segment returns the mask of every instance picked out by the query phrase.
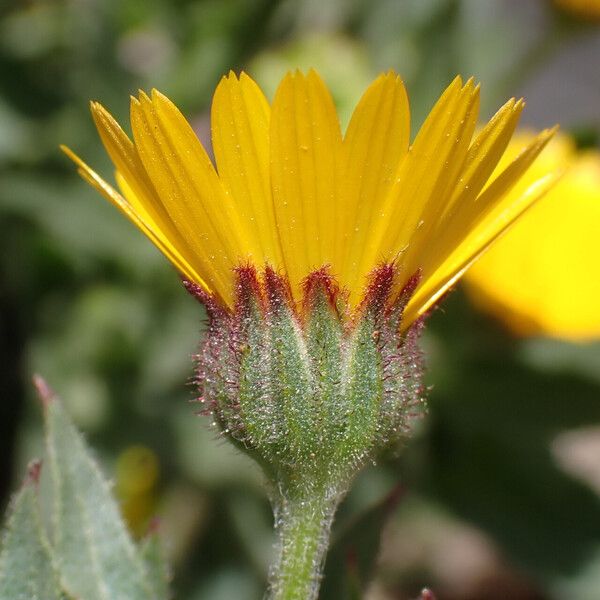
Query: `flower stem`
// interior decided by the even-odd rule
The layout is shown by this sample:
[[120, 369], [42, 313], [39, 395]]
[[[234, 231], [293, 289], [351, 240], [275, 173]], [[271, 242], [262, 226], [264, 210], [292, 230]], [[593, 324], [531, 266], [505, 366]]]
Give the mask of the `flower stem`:
[[278, 533], [278, 555], [270, 576], [270, 587], [269, 600], [313, 600], [317, 599], [334, 514], [337, 507], [337, 500], [326, 499], [321, 495], [311, 498], [283, 498], [275, 509], [275, 526]]

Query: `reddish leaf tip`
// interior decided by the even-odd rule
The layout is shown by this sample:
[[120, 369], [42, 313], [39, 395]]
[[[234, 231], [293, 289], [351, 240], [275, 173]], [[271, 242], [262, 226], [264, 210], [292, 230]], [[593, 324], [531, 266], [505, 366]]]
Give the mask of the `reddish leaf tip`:
[[39, 482], [41, 474], [42, 461], [39, 459], [35, 459], [28, 464], [27, 470], [27, 474], [25, 482], [27, 484], [31, 483], [32, 484], [37, 485]]
[[44, 378], [38, 374], [33, 374], [32, 381], [37, 393], [39, 398], [41, 401], [44, 408], [48, 408], [51, 403], [57, 398], [54, 392], [50, 387]]

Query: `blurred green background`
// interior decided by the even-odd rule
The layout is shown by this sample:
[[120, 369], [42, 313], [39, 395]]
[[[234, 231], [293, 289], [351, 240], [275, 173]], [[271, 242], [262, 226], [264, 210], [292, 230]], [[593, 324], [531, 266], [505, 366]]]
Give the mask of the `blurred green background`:
[[[261, 599], [273, 543], [271, 515], [257, 469], [220, 439], [194, 411], [191, 361], [203, 324], [203, 308], [184, 292], [176, 275], [149, 242], [78, 178], [56, 146], [65, 142], [102, 173], [111, 173], [87, 109], [90, 98], [100, 100], [122, 123], [127, 121], [128, 94], [155, 86], [175, 100], [206, 142], [211, 92], [228, 69], [247, 69], [270, 95], [286, 68], [316, 66], [330, 86], [344, 122], [363, 89], [379, 71], [394, 68], [403, 75], [410, 94], [414, 125], [418, 125], [444, 87], [458, 73], [482, 80], [482, 117], [488, 117], [512, 94], [529, 99], [523, 122], [539, 128], [559, 122], [584, 145], [596, 145], [600, 128], [600, 26], [562, 13], [546, 0], [21, 0], [0, 2], [0, 499], [3, 508], [30, 458], [40, 452], [41, 421], [30, 383], [32, 373], [42, 373], [63, 398], [73, 418], [97, 450], [135, 532], [141, 535], [151, 514], [158, 514], [174, 573], [173, 588], [177, 599]], [[373, 600], [414, 598], [425, 584], [435, 590], [439, 600], [536, 599], [595, 600], [600, 591], [600, 343], [577, 345], [541, 339], [518, 340], [471, 308], [459, 288], [431, 319], [424, 340], [431, 384], [429, 416], [401, 457], [391, 456], [364, 472], [339, 513], [322, 598], [353, 598], [353, 589], [371, 579], [364, 596]]]

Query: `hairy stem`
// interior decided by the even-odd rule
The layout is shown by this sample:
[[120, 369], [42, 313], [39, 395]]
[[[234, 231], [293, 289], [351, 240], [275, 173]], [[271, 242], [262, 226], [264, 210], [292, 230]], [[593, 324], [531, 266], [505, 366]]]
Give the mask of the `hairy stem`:
[[270, 575], [270, 585], [269, 600], [315, 600], [318, 594], [326, 552], [328, 547], [331, 527], [338, 500], [326, 499], [320, 494], [312, 498], [283, 498], [278, 502], [275, 512], [275, 526], [278, 533], [278, 554]]

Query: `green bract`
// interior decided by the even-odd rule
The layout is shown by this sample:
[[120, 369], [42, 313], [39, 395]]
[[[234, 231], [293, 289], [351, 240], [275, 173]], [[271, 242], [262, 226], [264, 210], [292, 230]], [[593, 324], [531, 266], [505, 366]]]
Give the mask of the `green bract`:
[[[415, 276], [401, 292], [395, 290], [396, 271], [393, 265], [385, 265], [373, 272], [364, 302], [351, 314], [342, 294], [326, 269], [314, 272], [305, 280], [301, 305], [295, 305], [285, 279], [268, 267], [261, 275], [252, 267], [237, 269], [235, 311], [226, 310], [192, 284], [186, 285], [208, 307], [209, 327], [197, 361], [197, 382], [206, 412], [213, 415], [215, 424], [242, 449], [261, 464], [271, 484], [271, 495], [280, 536], [279, 561], [272, 574], [272, 597], [307, 599], [315, 596], [322, 558], [336, 506], [363, 465], [410, 432], [413, 421], [423, 412], [421, 364], [417, 341], [421, 325], [417, 322], [401, 334], [402, 313], [419, 279]], [[306, 578], [305, 587], [290, 597], [289, 581], [282, 584], [286, 571]]]

